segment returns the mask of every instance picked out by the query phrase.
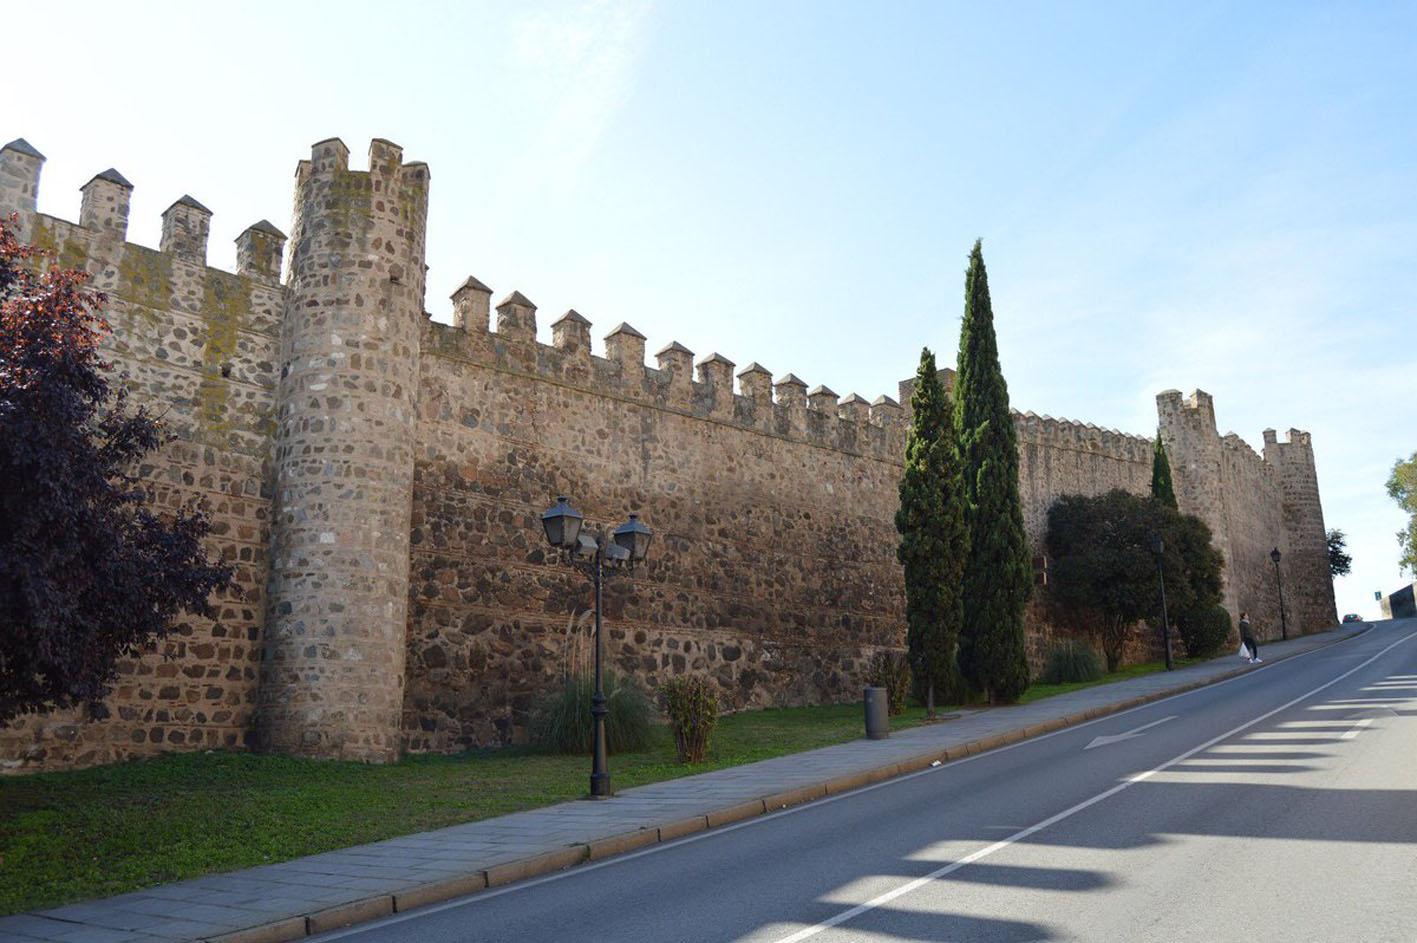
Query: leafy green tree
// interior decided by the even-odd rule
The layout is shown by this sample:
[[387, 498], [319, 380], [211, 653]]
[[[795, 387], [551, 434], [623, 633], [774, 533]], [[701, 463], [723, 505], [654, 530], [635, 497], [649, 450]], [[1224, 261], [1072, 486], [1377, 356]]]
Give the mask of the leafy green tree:
[[1154, 447], [1151, 493], [1153, 498], [1174, 509], [1178, 507], [1177, 499], [1175, 494], [1170, 465], [1166, 450], [1161, 438], [1160, 430], [1158, 429]]
[[1346, 536], [1341, 529], [1330, 529], [1326, 535], [1327, 539], [1328, 557], [1332, 575], [1336, 577], [1349, 574], [1351, 570], [1352, 558], [1346, 551]]
[[1069, 614], [1069, 624], [1083, 627], [1098, 640], [1110, 671], [1117, 670], [1131, 627], [1143, 619], [1160, 626], [1161, 605], [1155, 557], [1150, 546], [1151, 535], [1160, 534], [1163, 540], [1162, 571], [1165, 581], [1168, 606], [1184, 638], [1192, 637], [1179, 627], [1193, 621], [1197, 639], [1203, 636], [1212, 609], [1220, 603], [1222, 558], [1212, 543], [1209, 528], [1197, 518], [1179, 513], [1161, 502], [1117, 489], [1098, 496], [1065, 495], [1049, 509], [1046, 544], [1050, 560], [1049, 601]]
[[1118, 668], [1130, 626], [1158, 611], [1160, 603], [1154, 560], [1147, 546], [1158, 504], [1117, 489], [1098, 497], [1066, 495], [1054, 502], [1049, 511], [1046, 544], [1050, 562], [1048, 593], [1051, 602], [1075, 614], [1077, 624], [1089, 626], [1103, 652], [1109, 672]]
[[912, 669], [926, 691], [927, 714], [934, 716], [936, 692], [952, 691], [957, 685], [955, 656], [963, 613], [959, 591], [968, 542], [964, 512], [964, 495], [953, 420], [953, 407], [938, 377], [934, 354], [928, 348], [923, 350], [911, 401], [913, 416], [907, 438], [905, 471], [899, 487], [900, 503], [895, 522], [902, 537], [896, 553], [905, 570], [909, 658]]
[[966, 299], [959, 351], [955, 406], [967, 506], [966, 513], [970, 545], [962, 582], [964, 615], [959, 646], [959, 665], [966, 679], [986, 693], [991, 703], [1014, 701], [1029, 686], [1029, 671], [1025, 648], [1024, 615], [1032, 587], [1031, 565], [1018, 490], [1018, 458], [1015, 429], [1009, 407], [1007, 388], [999, 363], [987, 277], [979, 240], [975, 242], [966, 275]]
[[1407, 569], [1417, 577], [1417, 451], [1406, 460], [1397, 460], [1387, 484], [1388, 493], [1410, 517], [1407, 526], [1396, 535], [1402, 554], [1398, 567]]
[[[1209, 526], [1198, 517], [1178, 513], [1169, 508], [1170, 513], [1164, 514], [1162, 524], [1165, 546], [1163, 565], [1169, 614], [1190, 655], [1201, 656], [1212, 654], [1229, 636], [1229, 617], [1222, 607], [1224, 557], [1215, 546]], [[1225, 616], [1218, 625], [1216, 609]]]

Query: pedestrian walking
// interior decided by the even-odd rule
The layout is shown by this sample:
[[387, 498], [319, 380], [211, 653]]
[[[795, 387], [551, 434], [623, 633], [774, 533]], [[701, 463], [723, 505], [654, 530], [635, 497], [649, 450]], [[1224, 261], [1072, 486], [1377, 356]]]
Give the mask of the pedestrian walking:
[[1239, 630], [1243, 644], [1249, 651], [1249, 664], [1261, 663], [1262, 659], [1258, 655], [1258, 645], [1253, 633], [1247, 612], [1241, 612], [1239, 622]]

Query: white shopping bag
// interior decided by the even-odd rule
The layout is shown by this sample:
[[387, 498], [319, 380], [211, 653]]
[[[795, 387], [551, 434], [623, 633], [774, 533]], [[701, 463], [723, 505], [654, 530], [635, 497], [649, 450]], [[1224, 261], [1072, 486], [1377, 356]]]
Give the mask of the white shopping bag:
[[1242, 640], [1238, 650], [1237, 655], [1242, 658], [1250, 659], [1252, 656], [1249, 649]]

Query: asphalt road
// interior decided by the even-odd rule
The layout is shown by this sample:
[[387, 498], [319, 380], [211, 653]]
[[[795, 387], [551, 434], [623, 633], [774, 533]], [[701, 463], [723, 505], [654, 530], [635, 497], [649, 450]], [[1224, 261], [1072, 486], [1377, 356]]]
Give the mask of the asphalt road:
[[1384, 622], [1360, 637], [1147, 706], [868, 788], [635, 853], [322, 936], [349, 941], [710, 941], [1077, 940], [1414, 941], [1417, 930], [1417, 619]]

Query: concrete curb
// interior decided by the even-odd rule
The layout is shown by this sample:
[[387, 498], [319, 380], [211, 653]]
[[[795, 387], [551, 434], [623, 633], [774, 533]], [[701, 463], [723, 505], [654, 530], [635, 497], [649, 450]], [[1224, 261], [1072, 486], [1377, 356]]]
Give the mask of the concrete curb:
[[341, 904], [309, 914], [306, 918], [308, 936], [391, 915], [394, 911], [394, 899], [392, 894], [384, 894]]
[[[204, 943], [279, 943], [469, 895], [479, 891], [551, 873], [658, 843], [666, 843], [707, 829], [738, 822], [891, 779], [968, 756], [975, 755], [1228, 680], [1256, 669], [1254, 665], [1246, 664], [1223, 673], [1178, 687], [1137, 697], [942, 749], [936, 748], [913, 757], [741, 803], [656, 827], [647, 827], [585, 843], [572, 844], [562, 850], [518, 860], [457, 877], [352, 901], [333, 907], [218, 936], [204, 938]], [[1370, 626], [1358, 632], [1330, 640], [1303, 651], [1280, 655], [1264, 664], [1273, 664], [1358, 637], [1372, 630]]]
[[207, 943], [280, 943], [301, 938], [307, 935], [307, 916], [297, 916], [250, 928], [208, 938]]

